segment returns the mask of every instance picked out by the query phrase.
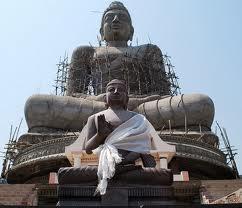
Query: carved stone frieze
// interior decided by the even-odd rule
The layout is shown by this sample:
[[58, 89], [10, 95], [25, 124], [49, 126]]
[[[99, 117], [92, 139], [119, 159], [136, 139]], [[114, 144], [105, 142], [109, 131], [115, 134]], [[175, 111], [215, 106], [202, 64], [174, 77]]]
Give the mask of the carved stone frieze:
[[76, 136], [68, 136], [70, 137], [65, 137], [54, 139], [48, 140], [44, 142], [42, 142], [27, 148], [20, 152], [17, 156], [15, 160], [13, 165], [17, 165], [22, 163], [36, 158], [40, 158], [46, 156], [53, 155], [61, 153], [64, 153], [65, 149], [65, 146], [72, 144], [76, 139]]
[[216, 147], [210, 145], [202, 142], [203, 141], [199, 141], [185, 137], [186, 136], [168, 135], [160, 135], [161, 139], [171, 144], [175, 144], [176, 146], [177, 155], [179, 154], [183, 154], [184, 156], [188, 154], [193, 155], [197, 158], [201, 157], [201, 159], [206, 159], [206, 157], [209, 161], [211, 159], [215, 160], [224, 164], [226, 164], [226, 157], [224, 153]]
[[[65, 149], [65, 146], [69, 145], [75, 141], [77, 137], [77, 134], [66, 135], [54, 134], [49, 135], [31, 134], [26, 134], [24, 139], [22, 135], [22, 141], [26, 140], [31, 141], [35, 141], [39, 138], [37, 143], [30, 146], [20, 151], [16, 158], [14, 162], [14, 166], [24, 163], [37, 158], [42, 158], [46, 156], [56, 155], [57, 154], [64, 153]], [[225, 155], [217, 148], [204, 142], [195, 140], [188, 137], [177, 135], [166, 135], [160, 134], [160, 137], [165, 141], [176, 146], [177, 153], [175, 154], [178, 156], [202, 160], [220, 165], [226, 165]]]

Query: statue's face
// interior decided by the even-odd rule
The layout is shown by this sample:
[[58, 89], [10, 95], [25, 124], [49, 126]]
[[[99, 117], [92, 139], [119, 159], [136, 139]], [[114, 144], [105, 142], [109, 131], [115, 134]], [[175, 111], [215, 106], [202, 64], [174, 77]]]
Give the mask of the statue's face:
[[108, 86], [106, 90], [106, 101], [108, 105], [109, 106], [111, 107], [115, 105], [115, 106], [119, 106], [123, 108], [126, 108], [128, 100], [128, 97], [126, 87], [124, 85], [117, 83], [113, 83]]
[[128, 15], [125, 11], [116, 9], [108, 11], [106, 14], [105, 13], [103, 24], [103, 28], [101, 28], [101, 36], [102, 34], [104, 40], [109, 41], [127, 41], [132, 39], [133, 29]]

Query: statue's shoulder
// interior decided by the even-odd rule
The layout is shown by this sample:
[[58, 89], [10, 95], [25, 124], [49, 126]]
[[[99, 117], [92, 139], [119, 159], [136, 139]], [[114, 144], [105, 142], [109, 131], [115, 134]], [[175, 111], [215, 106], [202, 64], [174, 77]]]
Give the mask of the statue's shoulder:
[[72, 58], [83, 56], [81, 57], [84, 57], [88, 55], [93, 55], [95, 50], [94, 47], [90, 46], [80, 46], [76, 47], [73, 51], [72, 56]]
[[133, 47], [133, 51], [134, 49], [137, 53], [138, 54], [143, 57], [152, 56], [162, 56], [162, 53], [160, 49], [157, 45], [151, 44], [142, 44], [144, 45], [135, 46]]
[[153, 44], [143, 44], [136, 47], [139, 47], [147, 49], [160, 50], [160, 49], [157, 45]]
[[157, 45], [151, 44], [145, 44], [141, 46], [144, 47], [147, 53], [155, 53], [162, 54], [161, 50]]
[[127, 110], [127, 112], [129, 112], [132, 116], [132, 117], [137, 115], [140, 114], [134, 111], [131, 111]]

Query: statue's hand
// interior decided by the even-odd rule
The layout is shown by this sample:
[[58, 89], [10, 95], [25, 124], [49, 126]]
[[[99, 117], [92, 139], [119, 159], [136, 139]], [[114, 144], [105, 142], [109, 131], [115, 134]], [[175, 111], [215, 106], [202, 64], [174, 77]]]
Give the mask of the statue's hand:
[[113, 127], [110, 123], [106, 121], [105, 117], [102, 113], [102, 115], [99, 115], [97, 118], [98, 126], [97, 131], [98, 135], [104, 138], [105, 138], [113, 131]]

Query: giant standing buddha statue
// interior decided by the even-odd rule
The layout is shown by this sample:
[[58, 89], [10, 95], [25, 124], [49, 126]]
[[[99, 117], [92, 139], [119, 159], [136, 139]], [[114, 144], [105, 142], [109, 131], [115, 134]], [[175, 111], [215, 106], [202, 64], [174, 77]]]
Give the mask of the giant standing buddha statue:
[[233, 172], [227, 164], [225, 155], [218, 148], [218, 138], [211, 130], [214, 114], [214, 104], [208, 96], [201, 94], [185, 94], [172, 96], [169, 79], [165, 70], [162, 53], [158, 46], [151, 44], [136, 46], [128, 46], [128, 41], [132, 40], [134, 30], [129, 12], [121, 2], [112, 2], [102, 15], [100, 34], [105, 46], [94, 47], [90, 46], [79, 46], [73, 52], [70, 65], [67, 92], [65, 96], [45, 95], [33, 95], [27, 101], [25, 107], [25, 115], [29, 130], [27, 134], [21, 135], [18, 141], [21, 147], [8, 174], [9, 182], [27, 183], [40, 182], [47, 182], [49, 172], [57, 172], [60, 167], [71, 166], [72, 160], [65, 155], [65, 147], [76, 141], [79, 133], [85, 125], [90, 116], [106, 109], [105, 96], [105, 89], [108, 83], [114, 79], [125, 80], [129, 99], [127, 106], [128, 110], [144, 115], [148, 121], [152, 124], [162, 140], [176, 146], [176, 154], [169, 162], [168, 166], [175, 174], [184, 170], [188, 171], [191, 179], [210, 179], [233, 178]]

